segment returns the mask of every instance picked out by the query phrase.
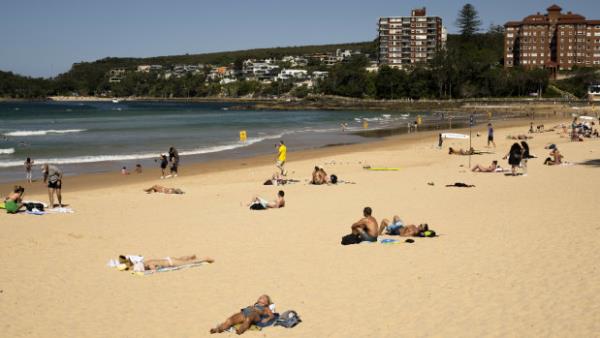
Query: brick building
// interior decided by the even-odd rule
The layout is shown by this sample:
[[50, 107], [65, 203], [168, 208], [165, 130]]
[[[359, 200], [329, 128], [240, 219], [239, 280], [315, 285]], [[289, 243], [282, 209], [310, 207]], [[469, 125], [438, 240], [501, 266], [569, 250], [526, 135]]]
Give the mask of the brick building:
[[390, 17], [380, 18], [378, 23], [379, 41], [379, 65], [386, 65], [400, 68], [419, 63], [425, 63], [431, 60], [438, 50], [445, 47], [446, 37], [446, 31], [442, 24], [442, 19], [439, 17], [426, 16], [426, 8], [412, 9], [411, 16], [401, 17]]
[[570, 12], [562, 13], [562, 8], [556, 5], [547, 8], [547, 14], [537, 14], [528, 16], [521, 21], [513, 21], [505, 23], [504, 60], [505, 67], [521, 66], [530, 68], [534, 67], [555, 69], [570, 69], [575, 66], [585, 67], [600, 66], [600, 20], [587, 20], [584, 16]]

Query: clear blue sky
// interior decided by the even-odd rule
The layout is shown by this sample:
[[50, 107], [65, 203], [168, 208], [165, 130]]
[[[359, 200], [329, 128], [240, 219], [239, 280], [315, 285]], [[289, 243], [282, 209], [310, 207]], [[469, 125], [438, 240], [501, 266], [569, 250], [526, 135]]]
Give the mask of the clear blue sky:
[[[0, 69], [26, 75], [49, 77], [68, 70], [73, 62], [90, 61], [109, 56], [126, 56], [139, 57], [220, 51], [265, 47], [367, 41], [375, 38], [377, 17], [394, 16], [409, 15], [411, 8], [426, 6], [430, 15], [441, 16], [450, 32], [456, 32], [454, 24], [457, 13], [466, 1], [432, 0], [199, 0], [172, 0], [168, 1], [148, 0], [3, 0], [0, 4]], [[538, 11], [544, 12], [553, 1], [515, 0], [473, 0], [486, 29], [490, 23], [502, 24], [507, 21], [520, 19]], [[600, 19], [600, 0], [595, 0], [556, 1], [564, 10], [580, 13], [591, 19]]]

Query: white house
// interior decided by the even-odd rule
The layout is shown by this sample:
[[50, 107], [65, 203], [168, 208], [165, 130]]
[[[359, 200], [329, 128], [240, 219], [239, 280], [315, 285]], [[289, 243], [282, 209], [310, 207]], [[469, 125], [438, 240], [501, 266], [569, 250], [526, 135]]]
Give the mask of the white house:
[[308, 75], [308, 71], [307, 70], [299, 69], [284, 69], [277, 75], [277, 80], [281, 80], [285, 81], [287, 80], [298, 81], [306, 79]]

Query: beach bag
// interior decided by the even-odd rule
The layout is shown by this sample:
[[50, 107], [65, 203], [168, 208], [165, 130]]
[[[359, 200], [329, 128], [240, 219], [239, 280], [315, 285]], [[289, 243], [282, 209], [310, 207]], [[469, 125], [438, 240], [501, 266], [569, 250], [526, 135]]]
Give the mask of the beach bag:
[[332, 174], [330, 177], [330, 180], [332, 184], [337, 184], [338, 180], [338, 177], [336, 175]]
[[44, 211], [44, 205], [41, 203], [26, 203], [25, 206], [27, 211], [33, 211], [33, 209], [36, 209], [40, 211]]
[[282, 326], [286, 328], [292, 328], [299, 324], [301, 321], [296, 311], [292, 310], [291, 310], [283, 312], [276, 321], [274, 325], [275, 326]]
[[359, 235], [354, 234], [350, 234], [342, 237], [341, 243], [342, 245], [346, 245], [359, 244], [362, 240]]

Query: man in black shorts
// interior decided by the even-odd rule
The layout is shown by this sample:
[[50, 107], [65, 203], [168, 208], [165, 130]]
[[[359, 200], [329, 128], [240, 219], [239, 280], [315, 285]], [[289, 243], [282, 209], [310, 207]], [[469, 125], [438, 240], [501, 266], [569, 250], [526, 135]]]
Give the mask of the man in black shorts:
[[44, 180], [44, 183], [47, 183], [48, 191], [49, 196], [50, 208], [54, 208], [54, 194], [56, 194], [59, 206], [62, 207], [62, 195], [61, 197], [62, 179], [63, 173], [61, 169], [53, 165], [44, 164], [42, 171]]

